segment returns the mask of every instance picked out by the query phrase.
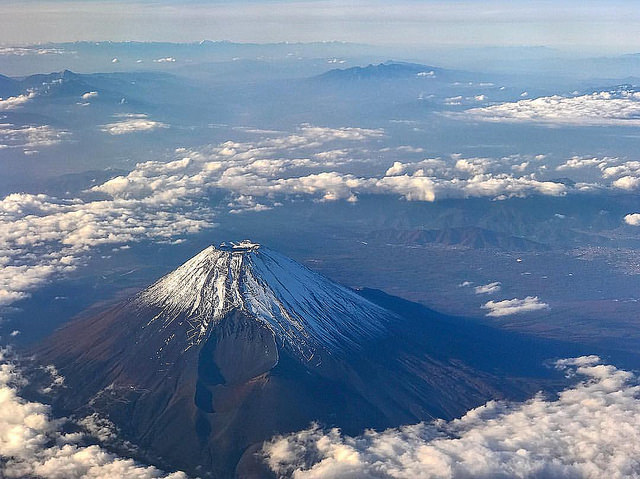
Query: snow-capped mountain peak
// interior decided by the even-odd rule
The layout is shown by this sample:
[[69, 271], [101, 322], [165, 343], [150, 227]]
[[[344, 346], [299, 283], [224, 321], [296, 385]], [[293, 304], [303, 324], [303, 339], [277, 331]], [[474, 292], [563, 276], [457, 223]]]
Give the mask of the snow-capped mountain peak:
[[250, 241], [246, 240], [238, 243], [223, 243], [217, 247], [210, 246], [139, 294], [134, 301], [140, 306], [156, 308], [160, 310], [146, 326], [161, 325], [161, 329], [171, 334], [169, 338], [174, 340], [182, 335], [181, 328], [185, 329], [187, 349], [207, 339], [215, 327], [232, 311], [239, 311], [261, 322], [270, 329], [278, 340], [302, 356], [310, 359], [319, 347], [330, 352], [353, 346], [384, 331], [385, 325], [393, 316], [390, 312], [368, 301], [353, 291], [330, 280], [283, 255]]

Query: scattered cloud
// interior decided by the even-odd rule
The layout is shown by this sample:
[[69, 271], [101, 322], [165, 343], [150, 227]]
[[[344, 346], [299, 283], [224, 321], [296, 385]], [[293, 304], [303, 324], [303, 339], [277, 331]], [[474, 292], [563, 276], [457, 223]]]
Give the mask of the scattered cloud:
[[[403, 162], [397, 161], [398, 154], [417, 155], [419, 151], [392, 150], [380, 152], [379, 145], [385, 134], [384, 130], [357, 128], [331, 128], [303, 125], [292, 133], [255, 132], [257, 139], [243, 142], [230, 141], [193, 149], [177, 149], [175, 161], [142, 161], [130, 172], [97, 185], [77, 198], [58, 198], [45, 195], [13, 194], [0, 201], [0, 303], [5, 305], [28, 296], [29, 292], [55, 277], [67, 274], [86, 262], [93, 250], [102, 246], [113, 248], [136, 241], [176, 241], [185, 235], [209, 227], [216, 214], [262, 211], [282, 205], [285, 201], [302, 198], [318, 201], [357, 201], [359, 196], [369, 194], [390, 195], [410, 201], [435, 201], [445, 198], [487, 197], [495, 200], [532, 195], [564, 195], [573, 188], [558, 181], [545, 179], [539, 167], [543, 157], [518, 155], [500, 158], [465, 158], [460, 155]], [[138, 130], [139, 122], [151, 122], [154, 128], [159, 126], [142, 113], [117, 116], [117, 122], [106, 126], [112, 135]], [[611, 182], [635, 170], [634, 162], [605, 159], [601, 171]], [[525, 304], [512, 304], [510, 311], [543, 307], [523, 300]], [[213, 193], [227, 195], [222, 202], [211, 206], [209, 199]], [[40, 145], [61, 140], [52, 133], [39, 139]], [[373, 150], [395, 161], [370, 161]], [[501, 302], [489, 314], [498, 315]], [[23, 145], [39, 146], [34, 142], [23, 141]]]
[[634, 190], [640, 188], [640, 177], [630, 176], [623, 176], [614, 181], [612, 184], [614, 187], [626, 190]]
[[36, 92], [29, 92], [29, 93], [16, 96], [10, 97], [4, 99], [0, 97], [0, 111], [12, 110], [24, 104], [36, 96]]
[[640, 226], [640, 213], [631, 213], [633, 214], [629, 214], [624, 217], [624, 222], [629, 225], [634, 226]]
[[50, 364], [45, 366], [41, 367], [50, 377], [50, 384], [40, 389], [41, 394], [49, 394], [55, 389], [63, 387], [65, 379], [59, 372], [57, 368], [54, 365]]
[[483, 285], [477, 286], [474, 288], [475, 294], [492, 294], [500, 291], [501, 289], [501, 283], [499, 282], [493, 282]]
[[66, 419], [53, 419], [49, 405], [28, 401], [20, 396], [20, 388], [26, 385], [26, 381], [12, 360], [8, 349], [0, 349], [0, 476], [8, 479], [13, 478], [36, 477], [46, 479], [106, 479], [115, 477], [133, 479], [163, 478], [168, 479], [187, 479], [186, 475], [181, 472], [167, 474], [152, 466], [141, 465], [131, 459], [119, 457], [96, 445], [87, 445], [83, 434], [62, 432]]
[[571, 172], [574, 177], [585, 179], [591, 178], [595, 175], [600, 176], [599, 181], [600, 185], [590, 185], [593, 186], [605, 186], [628, 191], [633, 191], [640, 188], [640, 161], [613, 157], [594, 158], [590, 157], [573, 157], [557, 167], [556, 171]]
[[640, 453], [640, 408], [638, 376], [602, 363], [596, 355], [557, 361], [556, 367], [581, 380], [576, 385], [562, 391], [555, 398], [546, 399], [542, 393], [523, 403], [492, 401], [451, 422], [439, 421], [395, 428], [379, 432], [370, 430], [357, 437], [344, 436], [338, 429], [324, 430], [315, 425], [306, 430], [285, 436], [279, 436], [264, 444], [263, 450], [267, 464], [279, 476], [306, 479], [331, 477], [335, 479], [365, 477], [384, 479], [407, 479], [419, 477], [425, 479], [480, 479], [516, 477], [529, 479], [540, 478], [620, 479], [640, 476], [640, 465], [636, 459]]
[[161, 128], [168, 128], [167, 124], [149, 119], [145, 114], [130, 114], [124, 119], [119, 121], [103, 125], [101, 130], [112, 135], [120, 135], [143, 131], [152, 131]]
[[[149, 162], [140, 164], [131, 173], [95, 189], [117, 197], [136, 197], [158, 189], [185, 189], [189, 191], [202, 190], [204, 186], [223, 189], [243, 199], [241, 207], [253, 208], [250, 198], [263, 198], [266, 206], [279, 202], [277, 195], [306, 195], [321, 201], [345, 200], [356, 201], [359, 194], [391, 194], [413, 201], [434, 201], [441, 198], [489, 197], [497, 199], [533, 194], [564, 195], [568, 188], [562, 183], [538, 179], [535, 172], [520, 171], [520, 175], [514, 175], [511, 166], [514, 160], [522, 165], [522, 158], [487, 159], [479, 158], [427, 159], [409, 163], [396, 162], [376, 175], [363, 177], [353, 172], [358, 164], [369, 163], [367, 149], [331, 148], [334, 142], [375, 142], [384, 135], [383, 131], [354, 128], [329, 129], [304, 125], [294, 134], [276, 137], [264, 138], [257, 142], [241, 143], [229, 141], [216, 146], [178, 151], [183, 158], [167, 164]], [[180, 177], [171, 173], [177, 164], [182, 169]]]
[[283, 172], [308, 166], [312, 160], [272, 158], [290, 148], [294, 152], [311, 145], [316, 148], [326, 142], [382, 135], [380, 131], [349, 128], [337, 130], [307, 127], [297, 134], [286, 137], [265, 140], [258, 145], [244, 145], [227, 142], [205, 153], [194, 153], [193, 157], [165, 163], [151, 161], [138, 164], [130, 174], [114, 178], [95, 187], [81, 198], [59, 198], [46, 195], [15, 193], [0, 200], [0, 305], [7, 305], [30, 296], [30, 292], [53, 279], [70, 273], [86, 262], [96, 248], [107, 246], [111, 248], [145, 240], [173, 242], [183, 236], [212, 226], [215, 213], [207, 203], [209, 188], [228, 188], [236, 194], [227, 207], [232, 212], [251, 210], [258, 211], [278, 204], [265, 205], [257, 201], [251, 192], [269, 195], [275, 190], [295, 194], [319, 194], [327, 200], [343, 195], [350, 182], [338, 175], [328, 174], [307, 175], [300, 179], [278, 178]]
[[[463, 114], [455, 114], [457, 118], [494, 122], [529, 122], [556, 125], [573, 125], [582, 126], [603, 125], [636, 126], [640, 125], [640, 92], [624, 89], [611, 91], [601, 91], [579, 96], [550, 96], [504, 103], [485, 107], [468, 109]], [[528, 96], [523, 93], [521, 96]]]
[[482, 306], [483, 309], [489, 309], [487, 316], [494, 317], [499, 317], [547, 309], [550, 308], [548, 304], [541, 302], [537, 296], [528, 296], [523, 299], [514, 298], [514, 299], [498, 301], [489, 301]]
[[66, 131], [57, 129], [48, 125], [28, 125], [18, 126], [8, 123], [0, 123], [0, 149], [11, 148], [23, 148], [30, 152], [35, 148], [39, 148], [46, 147], [58, 144], [70, 137], [70, 133]]
[[15, 56], [45, 55], [56, 55], [68, 53], [76, 53], [67, 51], [61, 48], [55, 48], [31, 46], [27, 46], [23, 47], [0, 47], [0, 55]]
[[158, 63], [171, 63], [176, 62], [176, 59], [172, 57], [164, 57], [166, 58], [162, 58], [154, 59], [153, 62]]
[[89, 258], [93, 249], [105, 245], [120, 245], [143, 240], [170, 241], [185, 234], [192, 233], [211, 226], [211, 211], [204, 208], [186, 211], [185, 206], [195, 206], [189, 198], [179, 198], [180, 191], [167, 193], [161, 192], [141, 198], [107, 200], [91, 197], [85, 198], [61, 199], [41, 194], [11, 194], [0, 201], [0, 305], [6, 305], [29, 296], [29, 292], [55, 277], [72, 272]]
[[557, 167], [556, 169], [559, 171], [568, 170], [578, 169], [588, 167], [598, 166], [602, 166], [605, 160], [597, 158], [587, 158], [573, 157]]

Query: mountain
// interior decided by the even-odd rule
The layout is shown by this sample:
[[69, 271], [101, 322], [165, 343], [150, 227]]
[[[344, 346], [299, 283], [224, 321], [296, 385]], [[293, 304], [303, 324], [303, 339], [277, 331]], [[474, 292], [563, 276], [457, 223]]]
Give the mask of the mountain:
[[[385, 80], [408, 79], [431, 79], [438, 78], [446, 71], [442, 69], [430, 66], [412, 63], [392, 61], [388, 61], [380, 64], [373, 64], [363, 67], [354, 67], [343, 69], [334, 69], [318, 76], [317, 79], [328, 80]], [[451, 72], [446, 72], [449, 76]]]
[[374, 231], [369, 236], [370, 240], [396, 245], [411, 246], [417, 246], [431, 244], [436, 244], [477, 249], [496, 249], [508, 251], [544, 251], [550, 248], [546, 245], [520, 237], [477, 227], [453, 227], [448, 228], [428, 230], [422, 229], [407, 230], [387, 229]]
[[4, 75], [0, 75], [0, 98], [4, 98], [12, 96], [15, 96], [20, 93], [20, 89], [18, 81]]
[[247, 240], [206, 249], [135, 296], [99, 314], [91, 314], [72, 321], [39, 346], [35, 353], [41, 363], [54, 363], [65, 377], [65, 386], [53, 400], [57, 412], [82, 416], [96, 412], [117, 424], [124, 437], [140, 445], [143, 457], [165, 467], [176, 467], [202, 477], [265, 477], [254, 451], [275, 434], [302, 429], [313, 421], [338, 426], [348, 433], [357, 433], [368, 427], [390, 427], [436, 417], [452, 418], [491, 398], [528, 396], [554, 375], [541, 364], [556, 353], [548, 344], [451, 319], [374, 292], [359, 292], [343, 287], [274, 251]]
[[157, 72], [125, 72], [80, 74], [67, 70], [58, 72], [31, 75], [23, 78], [11, 78], [0, 75], [0, 97], [13, 96], [30, 92], [35, 92], [41, 102], [77, 102], [83, 99], [82, 95], [91, 92], [98, 93], [89, 100], [94, 103], [111, 104], [119, 104], [125, 97], [127, 104], [138, 106], [147, 106], [153, 100], [160, 97], [171, 103], [174, 94], [188, 92], [193, 89], [191, 84], [184, 81], [180, 82], [172, 74]]

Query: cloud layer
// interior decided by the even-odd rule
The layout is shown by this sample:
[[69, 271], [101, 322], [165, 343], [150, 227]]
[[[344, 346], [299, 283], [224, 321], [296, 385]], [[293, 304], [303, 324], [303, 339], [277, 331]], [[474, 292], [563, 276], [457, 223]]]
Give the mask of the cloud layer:
[[66, 420], [57, 420], [52, 418], [49, 406], [40, 403], [27, 401], [19, 395], [20, 387], [25, 385], [25, 380], [11, 360], [9, 350], [0, 349], [0, 476], [7, 479], [12, 478], [36, 477], [47, 479], [110, 479], [114, 478], [133, 479], [150, 479], [154, 478], [177, 479], [187, 479], [186, 475], [181, 472], [166, 474], [152, 466], [143, 466], [130, 459], [122, 458], [110, 453], [97, 445], [83, 445], [84, 435], [79, 433], [65, 433], [61, 431]]
[[[320, 201], [344, 200], [355, 201], [361, 194], [382, 194], [393, 195], [411, 201], [432, 201], [443, 198], [489, 197], [499, 199], [533, 194], [558, 195], [566, 194], [568, 188], [562, 183], [539, 179], [530, 162], [517, 158], [463, 158], [456, 156], [446, 159], [427, 159], [410, 162], [395, 161], [391, 167], [373, 163], [368, 148], [345, 147], [345, 142], [356, 142], [374, 146], [385, 133], [379, 130], [352, 128], [335, 129], [314, 127], [306, 125], [293, 134], [277, 137], [263, 138], [255, 142], [242, 143], [229, 141], [212, 147], [177, 151], [183, 158], [170, 163], [147, 162], [137, 165], [136, 169], [126, 176], [119, 177], [95, 189], [116, 197], [129, 198], [143, 196], [159, 189], [189, 192], [200, 191], [205, 187], [222, 189], [233, 193], [232, 210], [263, 209], [279, 202], [283, 196], [308, 196]], [[388, 154], [399, 153], [406, 155], [406, 150], [401, 147], [396, 151], [384, 150]], [[362, 171], [365, 164], [371, 176], [363, 176], [355, 171]]]
[[602, 187], [606, 186], [614, 189], [632, 192], [640, 189], [640, 161], [636, 160], [631, 160], [614, 157], [593, 158], [591, 157], [575, 157], [566, 161], [555, 169], [564, 173], [564, 174], [596, 176], [600, 176], [600, 184], [580, 184], [577, 186], [584, 189]]
[[94, 248], [106, 245], [120, 245], [143, 240], [168, 241], [211, 225], [207, 210], [192, 212], [184, 211], [183, 207], [192, 203], [187, 199], [165, 198], [160, 194], [141, 199], [121, 199], [111, 200], [89, 199], [59, 199], [45, 195], [11, 194], [0, 201], [0, 305], [6, 305], [28, 296], [29, 292], [51, 279], [70, 272], [86, 261]]
[[[380, 148], [386, 132], [376, 129], [350, 128], [326, 128], [304, 125], [291, 134], [246, 130], [244, 134], [256, 136], [254, 141], [237, 142], [231, 141], [195, 149], [177, 149], [173, 161], [147, 161], [138, 163], [132, 171], [95, 186], [78, 197], [59, 198], [43, 195], [13, 193], [0, 201], [0, 305], [26, 297], [30, 291], [56, 276], [67, 273], [85, 262], [95, 248], [107, 245], [115, 246], [144, 240], [173, 241], [209, 226], [217, 214], [259, 211], [276, 207], [290, 200], [305, 199], [322, 202], [341, 200], [355, 202], [363, 194], [387, 195], [409, 201], [435, 201], [445, 198], [485, 197], [497, 200], [532, 195], [562, 196], [571, 191], [599, 191], [604, 187], [623, 191], [620, 178], [640, 178], [640, 162], [613, 158], [592, 159], [572, 158], [558, 168], [578, 172], [585, 169], [598, 175], [603, 183], [578, 182], [574, 187], [551, 179], [556, 171], [548, 172], [544, 156], [515, 156], [494, 158], [451, 156], [447, 158], [428, 158], [400, 161], [396, 158], [417, 158], [423, 151], [406, 146]], [[500, 311], [518, 312], [543, 306], [525, 299], [522, 304], [504, 305], [488, 302], [489, 315], [498, 315]], [[43, 134], [27, 144], [36, 146], [60, 140]], [[145, 117], [128, 117], [124, 120], [147, 121]], [[223, 200], [212, 204], [213, 195]]]
[[350, 184], [338, 175], [320, 173], [301, 179], [274, 179], [284, 171], [308, 164], [312, 160], [286, 159], [273, 159], [278, 153], [306, 148], [319, 148], [325, 143], [337, 140], [355, 141], [382, 134], [378, 131], [347, 128], [337, 130], [307, 127], [298, 135], [265, 140], [257, 146], [226, 143], [203, 153], [194, 152], [194, 157], [164, 163], [151, 161], [139, 164], [127, 177], [117, 177], [97, 186], [81, 198], [57, 198], [53, 196], [15, 193], [0, 200], [0, 305], [7, 305], [28, 296], [31, 291], [52, 279], [69, 273], [87, 261], [94, 249], [103, 246], [116, 246], [146, 240], [170, 242], [213, 225], [214, 212], [208, 202], [209, 190], [213, 188], [227, 189], [236, 192], [232, 201], [221, 205], [226, 211], [259, 209], [263, 206], [244, 193], [257, 191], [268, 195], [272, 189], [299, 194], [322, 194], [328, 199], [339, 198]]
[[548, 124], [585, 126], [598, 125], [640, 126], [640, 93], [632, 90], [621, 89], [612, 91], [601, 91], [579, 96], [567, 97], [557, 95], [523, 100], [467, 110], [463, 114], [465, 119], [495, 122], [528, 122]]
[[640, 407], [638, 379], [634, 374], [601, 364], [597, 356], [557, 361], [557, 367], [582, 379], [578, 384], [561, 392], [555, 399], [547, 399], [541, 394], [522, 404], [493, 401], [470, 411], [463, 417], [450, 422], [423, 423], [380, 432], [369, 431], [358, 437], [344, 436], [336, 429], [324, 430], [317, 426], [286, 436], [277, 437], [264, 445], [265, 460], [276, 474], [297, 479], [330, 478], [461, 479], [529, 478], [616, 479], [640, 477]]

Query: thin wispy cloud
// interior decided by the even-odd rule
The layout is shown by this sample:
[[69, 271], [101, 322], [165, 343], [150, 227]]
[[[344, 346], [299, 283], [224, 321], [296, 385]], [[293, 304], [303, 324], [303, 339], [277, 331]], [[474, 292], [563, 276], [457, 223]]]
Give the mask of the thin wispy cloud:
[[476, 286], [474, 289], [475, 294], [493, 294], [497, 292], [501, 291], [502, 287], [500, 282], [492, 282], [484, 285]]
[[19, 126], [9, 123], [0, 123], [0, 150], [10, 148], [22, 148], [26, 152], [33, 153], [35, 149], [47, 147], [59, 144], [71, 137], [71, 135], [68, 131], [57, 129], [49, 125], [23, 125]]

